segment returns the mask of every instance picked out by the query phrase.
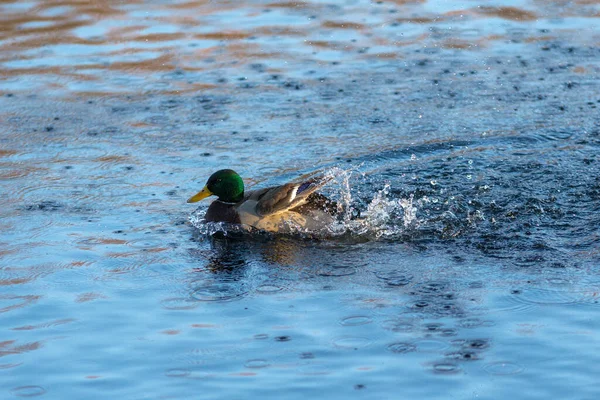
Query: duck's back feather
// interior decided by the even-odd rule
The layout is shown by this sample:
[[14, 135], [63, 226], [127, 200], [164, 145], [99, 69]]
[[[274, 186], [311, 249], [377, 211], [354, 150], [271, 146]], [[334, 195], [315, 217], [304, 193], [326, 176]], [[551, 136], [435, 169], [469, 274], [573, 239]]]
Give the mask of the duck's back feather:
[[323, 178], [317, 178], [309, 180], [295, 183], [289, 183], [279, 186], [268, 188], [253, 192], [248, 198], [257, 202], [256, 207], [257, 214], [261, 216], [265, 216], [293, 209], [297, 207], [301, 206], [307, 202], [310, 195], [326, 184], [328, 180]]

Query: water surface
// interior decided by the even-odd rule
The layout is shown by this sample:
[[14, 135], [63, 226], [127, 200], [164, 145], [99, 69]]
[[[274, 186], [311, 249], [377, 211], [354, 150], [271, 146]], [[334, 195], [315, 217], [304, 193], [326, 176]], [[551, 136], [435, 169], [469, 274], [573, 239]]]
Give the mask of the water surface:
[[[307, 398], [449, 398], [590, 399], [598, 397], [600, 168], [599, 2], [359, 1], [286, 2], [150, 2], [0, 1], [0, 302], [0, 397], [81, 398]], [[344, 221], [346, 232], [328, 240], [300, 237], [206, 235], [214, 229], [198, 221], [208, 203], [197, 211], [185, 202], [217, 168], [236, 168], [251, 186], [278, 184], [318, 170], [337, 176], [324, 192], [339, 201], [352, 218], [368, 218], [366, 226]]]

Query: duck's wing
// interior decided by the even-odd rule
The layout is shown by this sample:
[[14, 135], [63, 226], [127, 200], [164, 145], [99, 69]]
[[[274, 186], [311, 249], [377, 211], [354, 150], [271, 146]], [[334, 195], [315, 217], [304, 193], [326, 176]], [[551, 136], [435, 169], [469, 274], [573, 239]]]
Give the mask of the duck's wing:
[[332, 200], [320, 193], [314, 192], [308, 196], [305, 203], [301, 205], [297, 206], [291, 210], [300, 214], [305, 214], [316, 211], [323, 212], [332, 216], [338, 215], [339, 211], [338, 203]]
[[259, 216], [266, 216], [295, 208], [305, 204], [308, 200], [310, 195], [325, 185], [330, 179], [323, 177], [318, 177], [295, 183], [290, 183], [279, 186], [259, 190], [252, 193], [249, 198], [256, 201], [256, 211]]

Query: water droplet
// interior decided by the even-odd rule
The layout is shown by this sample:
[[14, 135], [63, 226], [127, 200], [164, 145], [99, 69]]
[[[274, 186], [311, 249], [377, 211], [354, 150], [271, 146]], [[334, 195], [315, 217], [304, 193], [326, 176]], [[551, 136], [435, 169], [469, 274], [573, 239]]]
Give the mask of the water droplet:
[[46, 391], [43, 387], [39, 386], [21, 386], [19, 387], [13, 388], [11, 391], [12, 394], [19, 397], [34, 397], [42, 395], [46, 393]]

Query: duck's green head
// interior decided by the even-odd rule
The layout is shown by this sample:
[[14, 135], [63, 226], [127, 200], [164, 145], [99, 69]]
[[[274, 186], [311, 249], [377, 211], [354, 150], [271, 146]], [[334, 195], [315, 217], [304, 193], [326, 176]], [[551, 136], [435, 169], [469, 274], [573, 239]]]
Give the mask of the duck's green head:
[[218, 196], [218, 199], [225, 202], [238, 202], [243, 198], [244, 192], [244, 184], [242, 178], [234, 171], [230, 169], [224, 169], [216, 172], [211, 175], [203, 189], [198, 193], [187, 200], [188, 203], [194, 203], [212, 195]]

